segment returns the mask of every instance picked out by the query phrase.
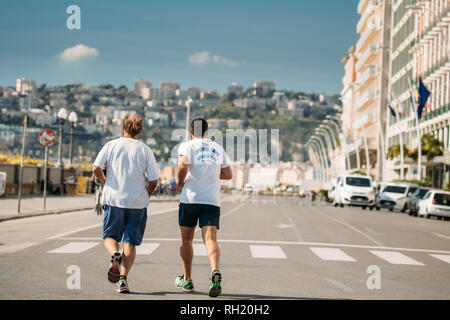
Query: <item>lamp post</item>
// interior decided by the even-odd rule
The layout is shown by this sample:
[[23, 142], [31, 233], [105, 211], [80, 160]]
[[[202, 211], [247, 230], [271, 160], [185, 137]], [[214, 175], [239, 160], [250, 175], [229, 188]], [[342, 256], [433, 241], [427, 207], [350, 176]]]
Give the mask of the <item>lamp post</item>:
[[78, 120], [77, 115], [73, 110], [69, 115], [68, 119], [70, 123], [70, 162], [71, 166], [73, 162], [73, 143], [74, 129], [76, 126]]
[[348, 146], [346, 141], [345, 136], [343, 133], [342, 123], [340, 119], [334, 116], [328, 115], [327, 114], [325, 122], [323, 123], [325, 123], [333, 125], [336, 130], [337, 135], [339, 138], [342, 134], [343, 135], [344, 147], [344, 151], [348, 170], [352, 169], [351, 168], [350, 157], [348, 150]]
[[324, 124], [321, 124], [319, 127], [329, 134], [330, 139], [331, 139], [333, 150], [337, 148], [336, 139], [336, 138], [332, 129], [328, 126]]
[[325, 163], [321, 154], [319, 145], [318, 144], [314, 139], [310, 139], [309, 142], [312, 149], [318, 161], [319, 167], [320, 181], [321, 179], [322, 183], [325, 183], [325, 176], [326, 174]]
[[186, 114], [186, 128], [185, 137], [185, 141], [188, 141], [189, 139], [189, 130], [190, 112], [190, 106], [193, 100], [192, 100], [190, 96], [188, 96], [188, 98], [186, 102], [187, 111]]
[[58, 167], [62, 167], [62, 148], [63, 140], [62, 142], [63, 136], [63, 128], [65, 121], [67, 118], [67, 112], [65, 108], [61, 108], [58, 112], [57, 116], [58, 116], [60, 128], [59, 126], [59, 141], [58, 160]]
[[328, 158], [326, 154], [326, 150], [323, 143], [321, 138], [317, 135], [313, 135], [311, 138], [312, 141], [316, 141], [319, 145], [319, 149], [320, 149], [325, 166], [325, 179], [327, 182], [328, 178], [329, 170], [328, 162]]

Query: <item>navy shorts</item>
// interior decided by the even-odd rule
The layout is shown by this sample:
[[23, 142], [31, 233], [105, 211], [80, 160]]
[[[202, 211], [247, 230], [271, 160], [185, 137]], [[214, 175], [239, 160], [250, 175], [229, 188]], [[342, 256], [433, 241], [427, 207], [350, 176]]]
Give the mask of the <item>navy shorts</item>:
[[145, 230], [147, 218], [147, 208], [141, 209], [133, 209], [121, 208], [107, 205], [103, 205], [104, 214], [103, 225], [103, 239], [111, 238], [121, 243], [123, 236], [123, 242], [136, 246], [141, 244]]
[[216, 226], [219, 230], [220, 211], [220, 207], [204, 204], [190, 204], [180, 203], [179, 208], [179, 225], [187, 227], [195, 227], [199, 221], [199, 227], [201, 228], [204, 226]]

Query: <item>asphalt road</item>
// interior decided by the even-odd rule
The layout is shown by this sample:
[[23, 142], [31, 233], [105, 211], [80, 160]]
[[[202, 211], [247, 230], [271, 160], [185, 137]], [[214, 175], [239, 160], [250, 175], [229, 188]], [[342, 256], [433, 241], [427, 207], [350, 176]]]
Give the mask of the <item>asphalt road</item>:
[[[219, 239], [221, 250], [221, 270], [223, 277], [223, 295], [217, 299], [450, 299], [450, 222], [421, 219], [398, 213], [367, 211], [357, 208], [335, 208], [323, 203], [312, 203], [305, 199], [285, 197], [231, 195], [224, 198]], [[106, 276], [108, 258], [101, 241], [101, 218], [91, 212], [81, 212], [0, 222], [0, 299], [207, 299], [209, 265], [201, 239], [201, 232], [196, 233], [193, 275], [196, 293], [181, 292], [173, 286], [175, 277], [182, 274], [179, 253], [179, 231], [177, 223], [177, 203], [152, 203], [145, 236], [129, 278], [130, 294], [122, 295], [115, 292], [115, 285], [108, 282]]]

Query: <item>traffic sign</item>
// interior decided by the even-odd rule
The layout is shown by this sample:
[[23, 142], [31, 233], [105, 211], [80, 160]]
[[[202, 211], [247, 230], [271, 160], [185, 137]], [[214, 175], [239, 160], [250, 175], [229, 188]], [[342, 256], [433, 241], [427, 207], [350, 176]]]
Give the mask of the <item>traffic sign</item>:
[[40, 132], [39, 137], [39, 141], [41, 145], [45, 147], [52, 146], [56, 141], [56, 134], [53, 130], [49, 129], [44, 129]]

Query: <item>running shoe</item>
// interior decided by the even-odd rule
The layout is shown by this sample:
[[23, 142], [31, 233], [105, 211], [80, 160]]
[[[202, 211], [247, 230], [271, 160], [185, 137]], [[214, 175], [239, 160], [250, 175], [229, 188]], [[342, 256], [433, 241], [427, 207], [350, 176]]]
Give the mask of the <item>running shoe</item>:
[[117, 285], [117, 290], [115, 290], [119, 293], [130, 293], [127, 281], [127, 279], [121, 277], [118, 282]]
[[184, 280], [184, 275], [180, 276], [177, 276], [175, 280], [175, 286], [184, 290], [185, 291], [194, 291], [194, 286], [193, 281], [192, 279], [188, 280]]
[[220, 272], [218, 271], [220, 270], [215, 270], [211, 273], [210, 280], [210, 286], [209, 291], [208, 293], [210, 297], [216, 297], [220, 295], [221, 293], [221, 283], [222, 277]]
[[122, 260], [122, 256], [120, 252], [116, 252], [111, 258], [111, 264], [108, 270], [108, 280], [112, 283], [116, 283], [119, 281], [120, 277], [120, 267]]

